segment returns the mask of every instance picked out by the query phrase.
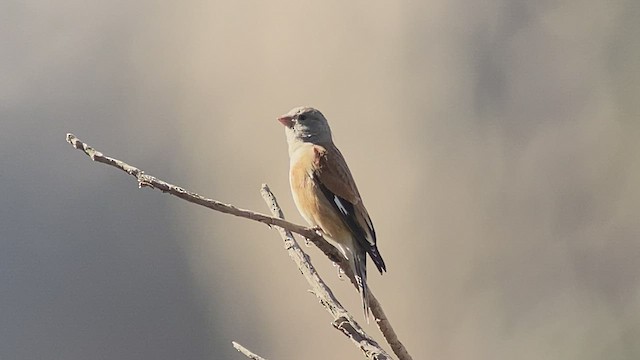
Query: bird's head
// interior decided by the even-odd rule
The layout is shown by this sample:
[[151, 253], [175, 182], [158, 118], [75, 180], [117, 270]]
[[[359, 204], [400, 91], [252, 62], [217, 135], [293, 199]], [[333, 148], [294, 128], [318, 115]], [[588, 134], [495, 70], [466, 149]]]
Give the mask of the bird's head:
[[284, 125], [287, 138], [289, 144], [304, 142], [318, 144], [328, 143], [332, 141], [331, 131], [327, 121], [321, 112], [316, 109], [309, 107], [298, 107], [293, 109], [286, 114], [279, 117], [278, 121]]

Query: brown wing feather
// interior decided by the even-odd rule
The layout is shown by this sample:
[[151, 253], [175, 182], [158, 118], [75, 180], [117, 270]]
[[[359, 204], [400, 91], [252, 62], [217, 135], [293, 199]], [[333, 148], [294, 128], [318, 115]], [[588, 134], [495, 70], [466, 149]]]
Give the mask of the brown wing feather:
[[351, 172], [347, 166], [343, 156], [337, 148], [327, 149], [317, 145], [313, 147], [316, 155], [316, 175], [321, 182], [333, 193], [347, 200], [355, 205], [361, 203], [360, 195], [353, 179]]
[[319, 146], [314, 146], [315, 160], [315, 166], [314, 177], [328, 201], [332, 204], [341, 216], [342, 220], [349, 228], [360, 245], [371, 257], [380, 272], [386, 269], [384, 262], [377, 249], [375, 231], [367, 211], [361, 199], [351, 173], [341, 153], [335, 146], [331, 145], [330, 149]]

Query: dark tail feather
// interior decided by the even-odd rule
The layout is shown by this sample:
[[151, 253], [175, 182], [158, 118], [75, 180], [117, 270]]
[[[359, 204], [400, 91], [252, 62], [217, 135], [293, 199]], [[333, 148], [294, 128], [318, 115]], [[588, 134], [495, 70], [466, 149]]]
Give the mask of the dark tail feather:
[[369, 255], [380, 273], [386, 272], [386, 266], [375, 244], [367, 249]]
[[367, 283], [366, 262], [366, 252], [362, 251], [355, 254], [354, 259], [355, 275], [363, 306], [363, 310], [365, 319], [369, 324], [369, 315], [370, 311], [369, 304], [369, 300]]

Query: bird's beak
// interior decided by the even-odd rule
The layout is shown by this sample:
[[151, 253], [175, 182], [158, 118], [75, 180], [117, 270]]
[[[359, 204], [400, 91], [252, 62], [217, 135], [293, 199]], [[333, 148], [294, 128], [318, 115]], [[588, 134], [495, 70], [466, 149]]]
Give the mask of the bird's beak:
[[284, 125], [284, 126], [289, 127], [289, 128], [293, 126], [293, 120], [292, 116], [287, 115], [283, 115], [279, 117], [278, 116], [278, 121]]

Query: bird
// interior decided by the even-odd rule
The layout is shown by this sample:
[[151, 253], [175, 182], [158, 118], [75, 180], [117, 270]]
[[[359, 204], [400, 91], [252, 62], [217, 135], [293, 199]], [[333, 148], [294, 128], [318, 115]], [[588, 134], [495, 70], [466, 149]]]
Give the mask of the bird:
[[320, 231], [325, 238], [346, 258], [355, 276], [358, 290], [361, 297], [364, 315], [368, 323], [370, 313], [366, 263], [367, 253], [380, 273], [386, 272], [386, 265], [377, 247], [376, 233], [372, 221], [364, 204], [350, 170], [342, 154], [333, 142], [331, 129], [325, 116], [317, 109], [310, 107], [296, 107], [278, 118], [279, 123], [284, 124], [290, 162], [289, 181], [294, 202], [299, 212], [310, 226]]

